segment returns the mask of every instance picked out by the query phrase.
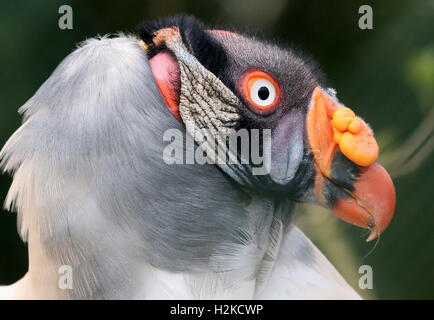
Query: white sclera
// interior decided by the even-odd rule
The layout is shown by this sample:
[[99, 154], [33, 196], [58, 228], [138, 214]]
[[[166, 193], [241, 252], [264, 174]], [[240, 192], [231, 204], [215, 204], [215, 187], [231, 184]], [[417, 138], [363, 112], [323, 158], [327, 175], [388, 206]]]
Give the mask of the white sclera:
[[[276, 98], [276, 89], [272, 83], [269, 80], [263, 78], [255, 80], [251, 87], [250, 92], [250, 97], [253, 102], [258, 105], [264, 107], [268, 106], [274, 103]], [[267, 99], [263, 100], [260, 98], [258, 94], [261, 87], [265, 87], [269, 90], [269, 95]]]

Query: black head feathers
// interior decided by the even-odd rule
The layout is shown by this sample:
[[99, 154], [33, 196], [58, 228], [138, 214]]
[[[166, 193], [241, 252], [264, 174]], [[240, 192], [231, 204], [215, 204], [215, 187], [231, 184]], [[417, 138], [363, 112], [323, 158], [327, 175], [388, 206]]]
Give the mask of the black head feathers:
[[213, 73], [218, 74], [218, 68], [227, 64], [227, 56], [223, 47], [210, 35], [209, 30], [204, 24], [192, 16], [184, 15], [177, 15], [161, 18], [143, 23], [139, 27], [139, 36], [149, 47], [149, 53], [150, 58], [165, 48], [164, 43], [156, 46], [153, 40], [157, 31], [167, 28], [178, 28], [185, 46], [198, 60], [202, 65]]

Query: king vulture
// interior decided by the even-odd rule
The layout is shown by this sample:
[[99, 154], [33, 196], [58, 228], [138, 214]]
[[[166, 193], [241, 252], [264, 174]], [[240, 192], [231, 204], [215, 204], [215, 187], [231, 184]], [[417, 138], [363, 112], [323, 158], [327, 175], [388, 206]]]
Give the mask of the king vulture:
[[[1, 299], [356, 299], [360, 298], [324, 256], [294, 224], [293, 217], [299, 202], [313, 203], [327, 208], [344, 221], [370, 230], [369, 241], [377, 237], [388, 227], [394, 213], [395, 195], [393, 184], [385, 170], [377, 163], [378, 145], [369, 126], [351, 110], [339, 103], [334, 90], [326, 86], [323, 75], [313, 61], [292, 49], [231, 31], [209, 28], [193, 17], [176, 16], [143, 23], [137, 36], [120, 34], [87, 40], [61, 62], [48, 79], [20, 109], [24, 122], [1, 150], [1, 168], [14, 176], [6, 201], [6, 207], [17, 212], [20, 236], [28, 243], [29, 265], [27, 274], [13, 285], [0, 287]], [[209, 157], [216, 149], [228, 147], [220, 132], [232, 134], [241, 131], [260, 137], [259, 153], [271, 160], [266, 171], [257, 173], [258, 165], [247, 161], [188, 163], [187, 139], [193, 140], [193, 151]], [[70, 286], [62, 287], [64, 269], [70, 273]], [[240, 149], [229, 149], [231, 156], [240, 159]], [[209, 130], [210, 136], [194, 134], [203, 129]]]

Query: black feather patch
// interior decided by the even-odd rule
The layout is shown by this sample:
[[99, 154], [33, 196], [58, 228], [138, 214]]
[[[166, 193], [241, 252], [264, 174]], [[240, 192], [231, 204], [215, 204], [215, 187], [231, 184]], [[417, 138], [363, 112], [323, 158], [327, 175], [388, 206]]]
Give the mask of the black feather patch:
[[342, 186], [350, 191], [354, 191], [354, 187], [353, 182], [359, 177], [360, 173], [360, 167], [351, 161], [346, 157], [339, 151], [338, 151], [334, 157], [332, 164], [332, 177], [335, 183]]
[[356, 189], [355, 188], [353, 182], [359, 178], [360, 172], [360, 167], [355, 164], [347, 158], [339, 151], [335, 155], [332, 164], [332, 181], [327, 179], [325, 187], [325, 196], [328, 203], [330, 207], [333, 207], [337, 200], [349, 197], [351, 196], [345, 190], [352, 192]]
[[157, 31], [166, 28], [177, 27], [180, 31], [183, 42], [186, 47], [204, 67], [218, 76], [218, 73], [227, 63], [228, 58], [224, 49], [219, 43], [214, 40], [207, 30], [209, 30], [202, 22], [192, 16], [184, 15], [176, 15], [162, 18], [143, 23], [139, 27], [139, 36], [150, 48], [150, 57], [163, 50], [164, 46], [154, 47], [153, 39]]

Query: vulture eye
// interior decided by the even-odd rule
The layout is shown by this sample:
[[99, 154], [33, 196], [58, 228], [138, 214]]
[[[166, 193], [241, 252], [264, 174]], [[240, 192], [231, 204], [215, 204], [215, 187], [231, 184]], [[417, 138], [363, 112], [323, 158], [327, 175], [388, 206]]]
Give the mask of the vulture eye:
[[280, 91], [279, 87], [276, 81], [269, 75], [261, 71], [247, 71], [241, 78], [241, 90], [249, 103], [251, 108], [255, 112], [264, 113], [272, 110], [277, 105], [279, 101]]

